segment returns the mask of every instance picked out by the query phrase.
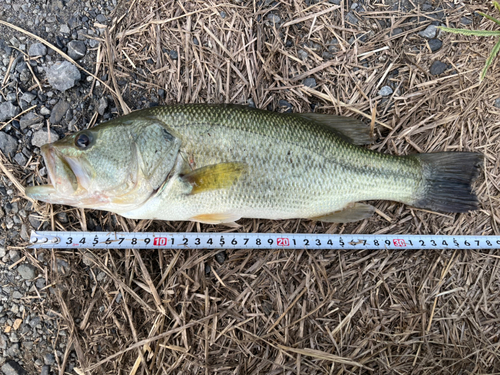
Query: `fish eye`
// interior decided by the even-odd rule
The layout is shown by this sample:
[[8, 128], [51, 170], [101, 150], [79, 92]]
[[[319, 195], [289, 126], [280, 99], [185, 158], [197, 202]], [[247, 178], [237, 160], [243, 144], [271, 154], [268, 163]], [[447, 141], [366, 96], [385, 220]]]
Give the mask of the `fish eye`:
[[82, 149], [86, 149], [87, 148], [91, 145], [92, 141], [92, 138], [90, 134], [84, 133], [80, 133], [75, 139], [75, 144], [78, 148]]

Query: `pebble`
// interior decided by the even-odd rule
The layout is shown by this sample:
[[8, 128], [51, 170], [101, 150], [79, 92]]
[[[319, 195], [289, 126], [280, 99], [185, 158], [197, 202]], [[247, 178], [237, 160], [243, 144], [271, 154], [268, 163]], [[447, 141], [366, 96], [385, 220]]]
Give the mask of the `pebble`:
[[1, 368], [1, 369], [4, 375], [24, 375], [28, 373], [15, 361], [11, 360], [10, 360], [9, 359]]
[[1, 104], [0, 105], [0, 122], [3, 122], [17, 115], [20, 111], [19, 107], [16, 106], [9, 101], [8, 101]]
[[498, 108], [500, 108], [500, 98], [497, 98], [495, 101], [494, 106]]
[[437, 30], [437, 26], [433, 25], [429, 25], [426, 29], [419, 32], [419, 34], [420, 36], [428, 39], [432, 39], [436, 37], [438, 29]]
[[50, 123], [53, 124], [59, 124], [62, 119], [67, 111], [69, 109], [70, 105], [66, 100], [60, 100], [53, 108], [51, 112], [50, 119]]
[[439, 39], [430, 39], [428, 42], [430, 48], [432, 52], [435, 52], [439, 50], [442, 46], [442, 41]]
[[[37, 131], [33, 134], [31, 142], [33, 146], [40, 147], [45, 144], [49, 143], [49, 139], [47, 130], [42, 129]], [[58, 140], [59, 138], [58, 134], [54, 132], [51, 129], [50, 136], [50, 142], [53, 142]]]
[[284, 109], [285, 109], [285, 113], [291, 113], [292, 111], [293, 105], [287, 101], [282, 99], [280, 100], [279, 101], [279, 106]]
[[227, 257], [227, 255], [225, 251], [221, 251], [215, 255], [215, 259], [221, 266], [224, 263]]
[[277, 24], [281, 22], [281, 18], [276, 14], [272, 13], [270, 13], [267, 15], [267, 19], [274, 24]]
[[444, 63], [438, 60], [437, 60], [431, 65], [430, 70], [430, 74], [433, 75], [438, 75], [442, 74], [448, 67], [447, 64]]
[[30, 92], [24, 92], [21, 96], [21, 98], [20, 99], [25, 101], [25, 102], [29, 103], [35, 99], [36, 97], [36, 95], [35, 95]]
[[51, 365], [55, 363], [55, 357], [53, 353], [47, 353], [44, 357], [44, 363], [47, 365]]
[[466, 17], [462, 17], [460, 20], [460, 24], [461, 23], [465, 25], [469, 25], [472, 24], [472, 20], [470, 18]]
[[308, 57], [308, 53], [305, 51], [301, 49], [300, 48], [297, 52], [298, 55], [303, 61], [307, 60]]
[[21, 277], [25, 280], [30, 280], [34, 278], [35, 276], [35, 268], [32, 266], [28, 264], [22, 264], [17, 267], [17, 271]]
[[49, 375], [50, 373], [50, 366], [46, 365], [45, 364], [42, 368], [40, 375]]
[[358, 19], [356, 17], [352, 12], [348, 12], [346, 16], [346, 20], [350, 23], [356, 25], [358, 23]]
[[81, 75], [78, 69], [72, 64], [67, 61], [61, 62], [56, 62], [53, 66], [46, 70], [46, 76], [48, 81], [51, 86], [63, 92], [73, 87], [77, 81], [81, 80]]
[[31, 45], [28, 51], [28, 55], [31, 56], [45, 56], [47, 53], [47, 47], [41, 43], [35, 43]]
[[171, 58], [174, 60], [177, 60], [178, 58], [178, 54], [176, 50], [171, 50], [168, 52], [170, 57]]
[[379, 90], [378, 94], [381, 96], [386, 97], [392, 95], [393, 91], [393, 89], [389, 86], [384, 86]]
[[99, 101], [98, 109], [98, 113], [102, 116], [103, 116], [108, 106], [108, 102], [106, 98], [105, 97], [101, 97], [101, 98]]
[[309, 77], [311, 78], [305, 78], [307, 79], [303, 80], [302, 84], [305, 86], [313, 88], [317, 86], [317, 84], [315, 78]]
[[2, 131], [0, 131], [0, 149], [3, 153], [12, 157], [16, 151], [17, 149], [18, 144], [16, 138], [10, 135], [5, 133]]
[[66, 24], [62, 24], [60, 28], [60, 32], [63, 34], [70, 34], [71, 32], [71, 31], [68, 25]]
[[14, 156], [14, 161], [19, 165], [21, 166], [25, 166], [27, 161], [27, 159], [24, 155], [23, 153], [18, 153]]
[[71, 58], [75, 60], [79, 60], [85, 56], [87, 51], [86, 44], [82, 41], [77, 40], [73, 40], [69, 42], [67, 46], [68, 54]]

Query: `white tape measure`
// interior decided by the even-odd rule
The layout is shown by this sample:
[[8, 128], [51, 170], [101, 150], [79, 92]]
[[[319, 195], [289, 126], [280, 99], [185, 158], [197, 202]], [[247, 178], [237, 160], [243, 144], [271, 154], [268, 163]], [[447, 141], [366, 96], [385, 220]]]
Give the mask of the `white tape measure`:
[[500, 249], [500, 236], [459, 236], [437, 235], [390, 235], [368, 234], [304, 234], [252, 233], [211, 233], [173, 232], [165, 233], [147, 232], [139, 233], [117, 232], [84, 232], [32, 231], [30, 240], [32, 248], [58, 248], [63, 249], [76, 248], [121, 249], [133, 248], [140, 249], [312, 249], [322, 250], [335, 249], [396, 249]]

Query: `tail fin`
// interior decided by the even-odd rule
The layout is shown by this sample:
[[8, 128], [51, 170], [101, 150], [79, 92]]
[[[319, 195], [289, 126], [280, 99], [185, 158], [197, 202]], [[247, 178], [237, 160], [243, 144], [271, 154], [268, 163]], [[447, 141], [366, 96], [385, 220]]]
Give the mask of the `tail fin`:
[[417, 201], [413, 203], [413, 206], [441, 212], [465, 212], [478, 209], [478, 200], [476, 195], [472, 190], [471, 184], [478, 177], [484, 158], [482, 154], [470, 152], [442, 152], [435, 153], [412, 155], [420, 160], [423, 170], [425, 188], [423, 193]]

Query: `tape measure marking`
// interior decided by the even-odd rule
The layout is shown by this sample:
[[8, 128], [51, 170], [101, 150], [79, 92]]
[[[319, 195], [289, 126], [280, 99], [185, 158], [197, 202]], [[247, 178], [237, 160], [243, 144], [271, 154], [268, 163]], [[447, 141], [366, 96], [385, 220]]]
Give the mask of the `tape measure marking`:
[[500, 249], [500, 236], [458, 236], [436, 235], [389, 235], [367, 234], [304, 234], [252, 233], [213, 233], [171, 232], [167, 233], [147, 232], [138, 233], [116, 232], [80, 232], [32, 231], [30, 241], [30, 248], [65, 248], [126, 249], [130, 248], [143, 249], [316, 249], [320, 250], [337, 249], [391, 249], [395, 250], [410, 249]]

